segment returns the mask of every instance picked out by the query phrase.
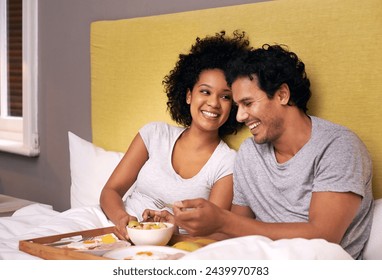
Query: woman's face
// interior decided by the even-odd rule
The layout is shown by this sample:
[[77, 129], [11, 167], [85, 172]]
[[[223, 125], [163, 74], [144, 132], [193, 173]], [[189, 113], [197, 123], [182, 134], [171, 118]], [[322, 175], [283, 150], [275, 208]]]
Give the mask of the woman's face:
[[226, 82], [225, 76], [223, 71], [219, 69], [209, 69], [201, 72], [198, 80], [191, 91], [189, 90], [187, 94], [187, 103], [189, 104], [192, 118], [192, 122], [191, 126], [195, 126], [204, 131], [217, 131], [227, 120], [231, 111], [232, 101], [232, 93]]

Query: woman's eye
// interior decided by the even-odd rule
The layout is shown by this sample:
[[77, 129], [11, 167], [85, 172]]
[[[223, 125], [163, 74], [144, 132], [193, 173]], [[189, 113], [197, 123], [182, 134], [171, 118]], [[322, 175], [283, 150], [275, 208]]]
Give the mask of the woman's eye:
[[207, 95], [210, 93], [208, 90], [200, 90], [201, 93]]
[[221, 97], [223, 98], [221, 99], [230, 100], [233, 98], [229, 95], [225, 95]]

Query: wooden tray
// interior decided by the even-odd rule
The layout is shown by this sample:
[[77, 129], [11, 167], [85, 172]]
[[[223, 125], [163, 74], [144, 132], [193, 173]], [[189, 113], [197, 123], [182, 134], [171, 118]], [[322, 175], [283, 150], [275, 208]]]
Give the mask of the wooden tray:
[[[108, 258], [87, 253], [77, 251], [72, 249], [55, 247], [43, 244], [48, 244], [57, 241], [61, 240], [63, 238], [75, 236], [80, 235], [83, 237], [92, 237], [106, 234], [110, 233], [114, 233], [114, 227], [107, 227], [105, 228], [99, 228], [90, 230], [80, 231], [43, 237], [32, 239], [19, 241], [19, 250], [38, 257], [49, 260], [107, 260]], [[180, 241], [189, 240], [194, 240], [197, 238], [184, 235], [174, 234], [169, 243], [170, 246]]]

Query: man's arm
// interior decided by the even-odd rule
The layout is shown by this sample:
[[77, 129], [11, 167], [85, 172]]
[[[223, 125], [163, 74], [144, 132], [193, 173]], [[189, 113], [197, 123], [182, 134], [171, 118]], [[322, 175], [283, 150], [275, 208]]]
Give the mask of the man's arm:
[[[206, 235], [216, 232], [222, 233], [232, 237], [251, 235], [261, 235], [266, 236], [274, 240], [285, 238], [297, 238], [297, 237], [310, 239], [317, 238], [322, 238], [330, 242], [339, 243], [348, 227], [356, 214], [361, 202], [361, 197], [353, 193], [323, 192], [312, 193], [309, 217], [308, 222], [294, 223], [267, 223], [255, 220], [251, 216], [251, 212], [244, 207], [236, 206], [232, 208], [232, 212], [220, 209], [203, 199], [189, 200], [184, 201], [180, 204], [174, 210], [176, 222], [182, 227], [186, 229], [191, 235]], [[180, 207], [191, 208], [195, 209], [182, 211]]]

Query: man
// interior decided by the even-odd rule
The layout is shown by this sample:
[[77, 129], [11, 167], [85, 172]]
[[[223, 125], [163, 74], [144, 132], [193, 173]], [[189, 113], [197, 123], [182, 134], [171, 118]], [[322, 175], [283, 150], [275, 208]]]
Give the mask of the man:
[[[372, 164], [366, 148], [359, 138], [347, 128], [307, 114], [307, 103], [311, 95], [309, 80], [306, 75], [304, 63], [293, 53], [278, 45], [264, 45], [263, 47], [252, 51], [234, 61], [226, 74], [228, 82], [231, 86], [234, 100], [238, 107], [237, 119], [249, 128], [254, 137], [246, 139], [240, 148], [236, 157], [234, 172], [234, 196], [231, 211], [223, 210], [204, 199], [185, 200], [174, 204], [175, 223], [193, 235], [203, 236], [215, 234], [225, 238], [252, 235], [263, 235], [275, 240], [285, 238], [322, 238], [341, 245], [353, 258], [361, 259], [363, 249], [370, 235], [373, 209], [372, 182]], [[155, 216], [160, 220], [174, 220], [166, 211], [153, 213], [149, 211], [143, 217]]]
[[[275, 240], [283, 238], [323, 238], [330, 242], [338, 243], [354, 258], [362, 258], [362, 252], [370, 234], [373, 204], [372, 189], [372, 164], [366, 148], [359, 138], [346, 128], [307, 114], [307, 103], [310, 97], [310, 82], [306, 75], [304, 63], [293, 53], [279, 45], [264, 45], [263, 47], [249, 52], [245, 57], [241, 57], [232, 63], [227, 78], [232, 88], [233, 98], [238, 107], [237, 120], [244, 123], [254, 136], [244, 141], [237, 154], [234, 172], [234, 197], [231, 211], [223, 210], [204, 199], [187, 200], [175, 203], [174, 211], [176, 223], [193, 235], [206, 235], [217, 233], [230, 237], [250, 235], [263, 235]], [[195, 208], [186, 211], [182, 208]]]

